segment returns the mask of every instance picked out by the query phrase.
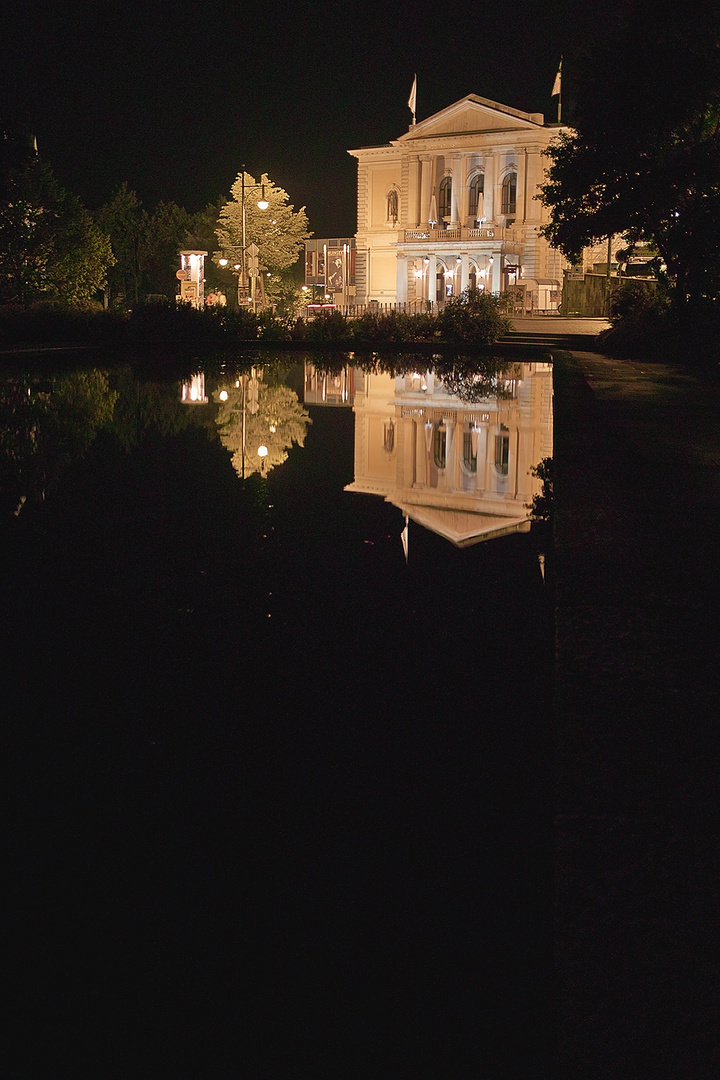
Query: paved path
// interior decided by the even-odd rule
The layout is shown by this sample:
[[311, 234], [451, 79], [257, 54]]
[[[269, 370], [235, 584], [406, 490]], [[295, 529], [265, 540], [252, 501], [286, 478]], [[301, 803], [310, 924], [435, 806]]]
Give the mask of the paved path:
[[610, 324], [608, 320], [603, 318], [583, 317], [543, 316], [539, 315], [530, 317], [513, 317], [511, 321], [515, 331], [525, 333], [581, 335], [591, 337], [595, 336], [605, 329], [609, 328]]
[[695, 1080], [719, 1076], [717, 943], [720, 894], [718, 867], [718, 764], [720, 708], [718, 685], [720, 586], [720, 386], [679, 367], [623, 362], [583, 352], [555, 360], [555, 460], [557, 917], [556, 948], [559, 994], [558, 1068], [552, 1080]]

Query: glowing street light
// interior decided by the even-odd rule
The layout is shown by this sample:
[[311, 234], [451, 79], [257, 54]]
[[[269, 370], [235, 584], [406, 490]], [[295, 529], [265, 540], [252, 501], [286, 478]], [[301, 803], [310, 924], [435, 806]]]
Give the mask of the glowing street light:
[[[242, 239], [241, 262], [241, 272], [243, 291], [247, 288], [246, 263], [245, 264], [246, 252], [246, 215], [245, 192], [246, 187], [245, 180], [245, 166], [243, 165], [241, 169], [241, 193], [242, 215]], [[268, 210], [269, 204], [265, 196], [265, 183], [253, 184], [247, 185], [248, 189], [256, 189], [259, 187], [261, 191], [261, 196], [256, 205], [262, 211]], [[253, 309], [255, 309], [254, 287], [253, 286], [251, 299], [253, 305]], [[253, 261], [255, 262], [257, 256], [253, 255]], [[255, 274], [252, 279], [255, 280]]]

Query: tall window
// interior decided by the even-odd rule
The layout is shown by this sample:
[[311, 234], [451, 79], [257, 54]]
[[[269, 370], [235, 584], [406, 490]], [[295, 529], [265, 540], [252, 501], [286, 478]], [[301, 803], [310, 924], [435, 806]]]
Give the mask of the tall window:
[[472, 432], [463, 432], [463, 463], [467, 471], [473, 474], [477, 472], [477, 455], [473, 453], [472, 436]]
[[514, 172], [509, 172], [504, 178], [502, 186], [501, 214], [505, 215], [515, 215], [516, 211], [517, 193], [517, 174]]
[[445, 469], [446, 465], [446, 430], [444, 426], [437, 426], [434, 431], [434, 461], [437, 468], [441, 469]]
[[476, 219], [481, 209], [481, 198], [484, 194], [484, 175], [480, 173], [475, 175], [471, 181], [469, 192], [469, 216]]
[[448, 176], [441, 181], [439, 188], [439, 216], [441, 221], [445, 218], [451, 218], [452, 178]]

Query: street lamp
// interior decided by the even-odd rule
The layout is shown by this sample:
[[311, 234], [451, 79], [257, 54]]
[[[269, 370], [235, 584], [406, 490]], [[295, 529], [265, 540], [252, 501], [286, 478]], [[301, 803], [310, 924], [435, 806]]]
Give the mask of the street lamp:
[[[243, 165], [241, 171], [241, 194], [242, 216], [242, 240], [241, 263], [241, 273], [243, 293], [247, 287], [247, 280], [245, 259], [246, 253], [246, 232], [245, 177], [245, 166]], [[265, 196], [265, 183], [258, 184], [254, 183], [246, 186], [250, 189], [261, 188], [261, 196], [257, 203], [258, 210], [264, 211], [268, 209], [269, 203]], [[255, 307], [254, 288], [252, 292], [253, 310]], [[238, 299], [240, 299], [240, 290]]]
[[[240, 172], [241, 188], [241, 242], [240, 263], [234, 264], [234, 270], [238, 277], [238, 292], [237, 296], [239, 305], [248, 298], [248, 280], [246, 260], [247, 247], [246, 228], [246, 190], [259, 189], [261, 195], [256, 204], [259, 210], [264, 211], [268, 209], [270, 205], [265, 192], [265, 182], [246, 184], [245, 179], [245, 166], [243, 165]], [[250, 246], [251, 272], [254, 281], [257, 276], [257, 261], [258, 249], [256, 244]], [[223, 268], [228, 266], [229, 260], [224, 255], [217, 260], [219, 266]], [[253, 308], [255, 299], [253, 288], [252, 293]]]

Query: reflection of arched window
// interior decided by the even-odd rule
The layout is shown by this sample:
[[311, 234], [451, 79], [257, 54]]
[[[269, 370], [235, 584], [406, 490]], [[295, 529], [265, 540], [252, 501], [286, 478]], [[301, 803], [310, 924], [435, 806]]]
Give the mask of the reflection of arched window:
[[504, 177], [502, 188], [501, 213], [505, 215], [513, 215], [516, 213], [517, 191], [517, 175], [513, 170]]
[[476, 218], [483, 215], [482, 199], [484, 192], [484, 177], [482, 173], [478, 173], [472, 178], [469, 191], [469, 216]]
[[508, 476], [509, 466], [509, 435], [504, 433], [507, 429], [505, 425], [501, 425], [501, 433], [495, 436], [495, 451], [494, 464], [499, 473], [504, 476]]
[[450, 176], [445, 176], [441, 182], [439, 188], [439, 216], [441, 221], [445, 218], [451, 218], [452, 180]]
[[434, 431], [434, 440], [433, 444], [434, 450], [434, 460], [436, 467], [443, 470], [446, 466], [446, 428], [442, 425], [438, 425]]
[[392, 187], [387, 196], [387, 217], [388, 221], [397, 221], [398, 215], [398, 193], [396, 189]]
[[463, 464], [467, 472], [475, 474], [477, 471], [477, 435], [475, 442], [475, 450], [473, 450], [473, 433], [469, 431], [463, 433]]

